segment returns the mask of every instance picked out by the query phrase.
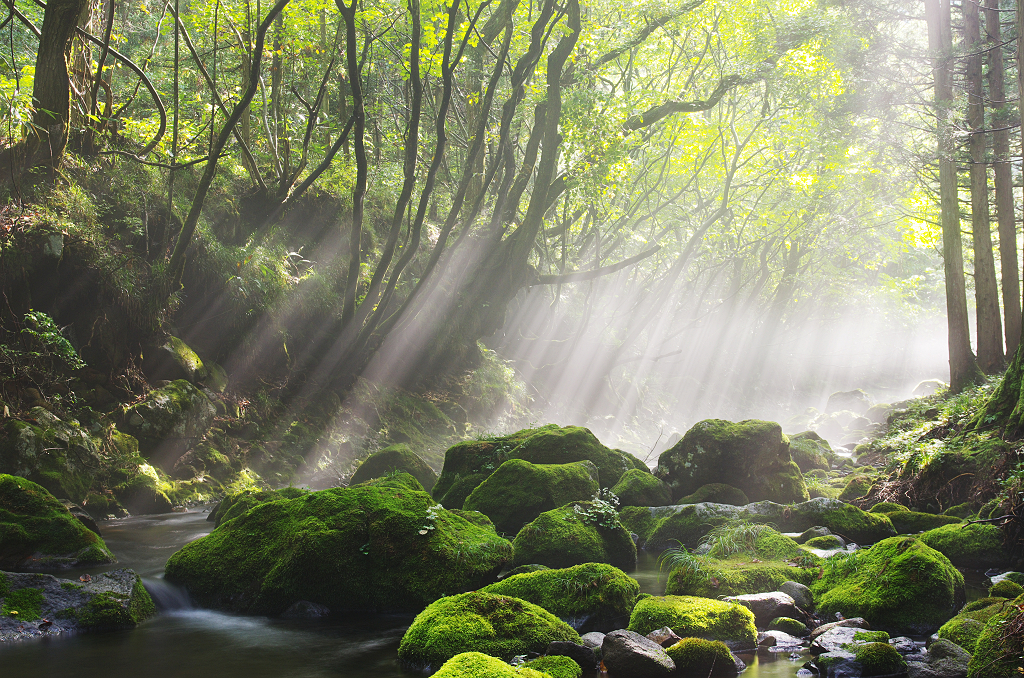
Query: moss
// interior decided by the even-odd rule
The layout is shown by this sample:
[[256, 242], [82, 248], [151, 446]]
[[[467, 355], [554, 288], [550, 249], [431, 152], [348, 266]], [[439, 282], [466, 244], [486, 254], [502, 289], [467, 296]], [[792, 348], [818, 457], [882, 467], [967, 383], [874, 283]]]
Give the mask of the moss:
[[550, 569], [508, 576], [496, 583], [483, 588], [483, 592], [514, 597], [533, 603], [560, 617], [580, 617], [586, 615], [595, 615], [602, 619], [612, 619], [618, 617], [629, 617], [639, 591], [639, 583], [619, 569], [609, 565], [596, 563], [587, 563], [563, 569]]
[[1018, 572], [1008, 572], [1004, 574], [1006, 579], [1022, 585], [1024, 587], [1024, 573]]
[[544, 656], [525, 663], [526, 667], [550, 676], [553, 678], [581, 678], [583, 673], [582, 668], [572, 659], [566, 656]]
[[858, 630], [854, 634], [853, 640], [868, 643], [888, 643], [890, 636], [887, 632], [883, 631]]
[[663, 506], [671, 503], [671, 491], [667, 484], [647, 471], [636, 469], [630, 469], [623, 474], [617, 484], [612, 488], [612, 492], [619, 498], [620, 506]]
[[137, 579], [129, 596], [125, 596], [112, 592], [104, 592], [94, 596], [78, 614], [78, 621], [83, 628], [96, 629], [111, 629], [132, 627], [154, 614], [155, 606], [150, 596], [141, 583], [141, 579]]
[[748, 504], [749, 500], [743, 491], [730, 485], [722, 483], [712, 483], [702, 486], [692, 493], [680, 499], [676, 504], [693, 504], [707, 502], [727, 504], [740, 506]]
[[838, 555], [828, 560], [822, 569], [822, 576], [811, 584], [819, 614], [827, 618], [840, 611], [846, 617], [864, 617], [874, 627], [902, 633], [929, 633], [938, 628], [951, 615], [963, 597], [964, 578], [942, 554], [913, 537], [895, 537], [881, 541], [869, 549], [863, 549], [847, 556]]
[[299, 599], [322, 604], [334, 611], [414, 611], [441, 596], [487, 583], [512, 556], [512, 545], [493, 532], [434, 505], [431, 496], [391, 481], [381, 480], [349, 488], [335, 488], [257, 505], [173, 554], [166, 565], [166, 579], [184, 584], [196, 601], [205, 606], [259, 614], [278, 614]]
[[907, 672], [907, 663], [899, 653], [886, 642], [871, 642], [854, 648], [855, 659], [862, 665], [862, 676], [887, 676], [901, 674]]
[[710, 637], [714, 639], [754, 643], [757, 639], [753, 613], [741, 605], [701, 597], [667, 595], [663, 597], [651, 597], [638, 600], [630, 617], [629, 629], [643, 635], [668, 625], [679, 637]]
[[1009, 603], [1007, 599], [1000, 598], [996, 599], [989, 598], [971, 602], [957, 615], [941, 626], [937, 633], [938, 637], [952, 641], [971, 653], [975, 652], [977, 643], [986, 624], [992, 617], [1006, 610]]
[[700, 541], [712, 528], [731, 522], [729, 518], [714, 514], [708, 511], [699, 509], [700, 504], [692, 504], [685, 506], [680, 510], [658, 519], [647, 540], [648, 547], [663, 548], [678, 543], [694, 549]]
[[753, 501], [769, 500], [784, 503], [808, 500], [809, 496], [800, 468], [792, 460], [789, 449], [789, 441], [782, 433], [781, 425], [773, 422], [749, 420], [734, 423], [723, 420], [712, 419], [700, 422], [690, 429], [679, 442], [659, 457], [658, 473], [672, 488], [673, 496], [677, 499], [691, 494], [705, 484], [727, 482], [743, 491]]
[[520, 574], [543, 571], [552, 569], [544, 565], [536, 564], [526, 564], [524, 565], [520, 565], [511, 569], [505, 574], [505, 578]]
[[897, 511], [908, 512], [911, 510], [906, 507], [897, 503], [889, 502], [881, 502], [868, 509], [872, 513], [890, 514]]
[[214, 522], [218, 526], [244, 513], [255, 506], [266, 502], [279, 500], [288, 498], [279, 490], [245, 490], [226, 495], [209, 514], [208, 519]]
[[1010, 563], [1002, 544], [1002, 536], [999, 528], [991, 524], [977, 524], [950, 524], [927, 531], [920, 535], [919, 539], [929, 546], [942, 553], [956, 566], [981, 569], [1004, 567]]
[[0, 599], [6, 596], [9, 590], [9, 585], [7, 579], [6, 574], [0, 571]]
[[912, 534], [951, 524], [959, 524], [962, 520], [955, 517], [918, 512], [904, 511], [897, 511], [886, 514], [899, 534]]
[[403, 637], [398, 650], [398, 656], [403, 665], [413, 668], [439, 667], [449, 659], [462, 652], [479, 652], [506, 660], [518, 655], [534, 652], [543, 652], [551, 641], [580, 642], [578, 634], [567, 624], [537, 605], [515, 598], [476, 591], [439, 599], [431, 604], [418, 615]]
[[34, 621], [39, 620], [44, 596], [43, 591], [37, 588], [25, 587], [8, 593], [3, 599], [3, 603], [0, 609], [0, 614], [23, 621]]
[[742, 554], [766, 560], [785, 560], [806, 554], [793, 539], [766, 525], [739, 524], [717, 528], [706, 537], [703, 543], [711, 545], [708, 555], [714, 558], [727, 558], [735, 554]]
[[813, 431], [806, 431], [788, 436], [790, 443], [790, 452], [793, 460], [799, 467], [804, 474], [815, 469], [827, 471], [831, 468], [831, 460], [835, 456], [828, 442]]
[[495, 530], [493, 522], [485, 515], [478, 511], [473, 511], [457, 509], [454, 509], [450, 512], [463, 518], [469, 522], [488, 530]]
[[647, 541], [654, 529], [657, 522], [652, 513], [648, 507], [628, 506], [619, 510], [619, 519], [624, 528], [630, 532], [638, 536], [638, 542], [642, 545]]
[[942, 515], [952, 516], [963, 519], [969, 518], [975, 515], [975, 511], [969, 501], [949, 508], [943, 511]]
[[383, 449], [370, 455], [362, 462], [353, 475], [349, 483], [353, 485], [397, 471], [403, 471], [415, 477], [427, 492], [431, 491], [437, 479], [436, 473], [418, 456], [406, 444], [398, 444]]
[[588, 499], [598, 492], [595, 467], [589, 461], [564, 464], [535, 464], [517, 458], [504, 463], [482, 483], [474, 489], [463, 505], [463, 509], [480, 511], [489, 517], [500, 532], [515, 534], [527, 523], [535, 519], [542, 513], [564, 505], [570, 501]]
[[582, 427], [570, 426], [562, 428], [543, 428], [527, 438], [511, 453], [510, 457], [525, 460], [535, 464], [561, 464], [579, 461], [591, 461], [598, 469], [600, 486], [610, 488], [617, 484], [625, 472], [631, 469], [646, 470], [646, 464], [623, 451], [609, 448], [603, 445], [590, 430]]
[[824, 536], [814, 537], [805, 542], [806, 547], [828, 550], [840, 549], [845, 547], [845, 544], [839, 538], [834, 535], [826, 535]]
[[1013, 629], [1019, 629], [1024, 617], [1024, 612], [1019, 606], [1024, 605], [1024, 595], [1013, 600], [1011, 604], [1004, 606], [987, 620], [977, 640], [974, 651], [968, 667], [968, 678], [1008, 678], [1019, 676], [1024, 668], [1024, 636], [1019, 632], [1007, 632]]
[[587, 562], [606, 563], [627, 571], [632, 571], [636, 566], [636, 547], [629, 534], [619, 522], [613, 511], [611, 517], [597, 511], [604, 507], [595, 502], [574, 502], [543, 513], [519, 531], [513, 542], [515, 556], [513, 564], [539, 563], [553, 568], [562, 568]]
[[544, 674], [529, 667], [514, 667], [503, 661], [479, 652], [463, 652], [446, 661], [434, 675], [437, 678], [543, 678]]
[[42, 487], [28, 480], [15, 476], [0, 474], [0, 567], [11, 569], [49, 569], [79, 565], [102, 564], [116, 562], [101, 538], [72, 516], [67, 508]]
[[1004, 578], [989, 588], [989, 597], [999, 597], [1012, 599], [1024, 594], [1024, 587], [1017, 583]]
[[444, 507], [451, 509], [462, 509], [466, 499], [476, 487], [480, 485], [491, 474], [487, 473], [472, 473], [465, 476], [460, 476], [455, 478], [447, 491], [442, 496], [438, 493], [436, 484], [433, 494]]
[[[827, 527], [831, 532], [849, 541], [860, 543], [872, 543], [896, 534], [891, 522], [887, 516], [869, 513], [849, 504], [834, 500], [821, 499], [792, 507], [790, 522], [794, 530], [816, 525]], [[821, 505], [812, 512], [809, 507], [820, 501]]]
[[777, 630], [797, 637], [801, 637], [808, 634], [808, 628], [804, 623], [789, 617], [779, 617], [772, 620], [768, 626], [768, 630]]
[[735, 675], [735, 663], [729, 648], [721, 641], [690, 637], [682, 639], [665, 650], [676, 666], [676, 671], [681, 674], [699, 676], [703, 678], [724, 675], [730, 676]]
[[724, 560], [713, 560], [705, 564], [699, 573], [684, 566], [673, 568], [669, 573], [666, 584], [666, 594], [708, 597], [712, 598], [775, 591], [786, 581], [797, 581], [808, 586], [818, 575], [818, 567], [805, 568], [797, 567], [781, 561], [752, 563], [749, 556], [740, 555]]
[[838, 498], [841, 500], [852, 500], [863, 496], [867, 494], [871, 488], [874, 482], [874, 477], [862, 474], [855, 474], [850, 477]]

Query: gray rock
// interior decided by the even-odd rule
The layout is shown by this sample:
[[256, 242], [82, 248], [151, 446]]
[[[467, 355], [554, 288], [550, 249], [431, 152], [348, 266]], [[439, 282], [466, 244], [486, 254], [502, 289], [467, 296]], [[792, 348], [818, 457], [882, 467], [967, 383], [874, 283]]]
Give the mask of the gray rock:
[[567, 656], [577, 663], [585, 674], [591, 673], [598, 668], [598, 658], [593, 648], [567, 641], [554, 641], [549, 644], [545, 654], [551, 656]]
[[281, 615], [282, 618], [289, 619], [320, 619], [330, 616], [330, 609], [323, 605], [303, 600], [294, 603], [285, 610]]
[[901, 655], [908, 655], [917, 654], [923, 650], [911, 639], [905, 636], [901, 636], [899, 637], [892, 638], [888, 641], [890, 646], [897, 650]]
[[589, 632], [581, 636], [581, 640], [584, 645], [593, 649], [601, 649], [606, 634], [598, 632]]
[[747, 594], [723, 598], [724, 602], [737, 603], [749, 608], [755, 617], [755, 623], [759, 626], [766, 626], [774, 619], [778, 617], [785, 617], [798, 618], [803, 616], [797, 610], [792, 597], [785, 593], [778, 591], [769, 593]]
[[774, 643], [773, 647], [783, 649], [788, 651], [804, 645], [806, 641], [800, 638], [793, 636], [782, 631], [770, 630], [764, 633], [765, 636], [773, 639]]
[[682, 639], [678, 635], [674, 633], [672, 629], [666, 626], [647, 634], [646, 637], [664, 648], [669, 647]]
[[0, 598], [0, 604], [8, 612], [0, 618], [0, 643], [31, 638], [54, 636], [70, 632], [133, 627], [156, 611], [153, 602], [134, 570], [120, 569], [93, 576], [86, 582], [60, 579], [48, 574], [12, 573], [0, 572], [0, 580], [7, 591]]
[[841, 651], [854, 642], [854, 637], [858, 629], [853, 627], [835, 627], [816, 637], [813, 641], [810, 649], [813, 654], [827, 654]]
[[839, 621], [821, 625], [811, 632], [810, 637], [812, 641], [818, 637], [834, 628], [841, 627], [850, 627], [869, 630], [871, 625], [863, 618], [858, 617], [856, 618], [846, 619]]
[[821, 526], [812, 526], [793, 539], [799, 544], [803, 544], [810, 539], [818, 537], [831, 535], [832, 533], [827, 527]]
[[793, 581], [788, 581], [779, 586], [779, 591], [789, 595], [793, 600], [796, 606], [805, 611], [812, 611], [814, 607], [813, 595], [808, 587], [800, 583]]
[[179, 379], [149, 393], [143, 401], [132, 405], [124, 411], [119, 428], [138, 438], [140, 452], [158, 466], [168, 472], [172, 470], [175, 462], [198, 442], [209, 428], [216, 413], [216, 408], [205, 393], [184, 379]]
[[862, 414], [868, 410], [872, 404], [871, 400], [867, 394], [861, 389], [854, 389], [856, 390], [841, 392], [836, 392], [830, 395], [827, 402], [825, 410], [826, 413], [834, 413], [845, 410], [848, 410], [857, 414]]
[[966, 678], [968, 671], [968, 667], [971, 656], [966, 650], [948, 640], [940, 639], [931, 643], [922, 661], [908, 661], [908, 677], [913, 678]]
[[674, 662], [660, 645], [637, 633], [627, 630], [616, 630], [606, 635], [602, 645], [602, 660], [610, 674], [618, 678], [645, 678], [668, 675], [675, 670]]

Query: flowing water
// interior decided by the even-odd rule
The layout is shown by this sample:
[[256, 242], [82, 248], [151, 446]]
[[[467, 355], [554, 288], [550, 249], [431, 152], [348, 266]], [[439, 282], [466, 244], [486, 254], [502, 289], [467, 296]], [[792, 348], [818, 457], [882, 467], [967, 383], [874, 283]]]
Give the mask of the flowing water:
[[[161, 577], [166, 559], [182, 545], [209, 532], [213, 527], [203, 511], [136, 517], [100, 524], [105, 541], [119, 559], [118, 565], [89, 569], [90, 574], [123, 566], [138, 571], [159, 607], [159, 614], [131, 631], [74, 635], [0, 645], [0, 676], [72, 676], [84, 678], [188, 678], [201, 675], [222, 678], [303, 678], [340, 677], [411, 678], [397, 666], [396, 651], [402, 635], [412, 619], [412, 615], [372, 615], [325, 621], [293, 621], [231, 615], [193, 607], [181, 590], [164, 582]], [[808, 656], [805, 650], [792, 659], [789, 654], [741, 656], [748, 665], [743, 678], [794, 678]], [[658, 569], [656, 556], [642, 551], [635, 576], [645, 593], [664, 594], [665, 577]], [[62, 577], [74, 578], [87, 570], [54, 573]], [[980, 581], [973, 596], [980, 595]]]

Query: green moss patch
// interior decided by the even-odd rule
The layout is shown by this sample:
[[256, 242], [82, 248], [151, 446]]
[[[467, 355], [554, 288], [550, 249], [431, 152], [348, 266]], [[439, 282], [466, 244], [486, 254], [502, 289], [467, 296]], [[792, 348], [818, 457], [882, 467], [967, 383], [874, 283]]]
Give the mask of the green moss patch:
[[514, 667], [503, 661], [479, 652], [466, 652], [457, 655], [446, 661], [434, 675], [437, 678], [544, 678], [544, 673], [528, 667]]
[[806, 625], [798, 620], [788, 617], [779, 617], [772, 620], [768, 626], [768, 630], [777, 630], [797, 637], [801, 637], [807, 635], [809, 631]]
[[825, 618], [840, 612], [847, 617], [864, 617], [873, 627], [900, 633], [931, 633], [950, 617], [963, 599], [964, 578], [945, 556], [913, 537], [895, 537], [881, 541], [872, 547], [846, 555], [840, 554], [827, 560], [823, 566], [821, 578], [811, 584], [819, 613]]
[[525, 666], [545, 674], [554, 678], [581, 678], [583, 673], [582, 668], [572, 659], [566, 656], [544, 656], [528, 662]]
[[978, 569], [986, 569], [996, 567], [1004, 567], [1010, 563], [1002, 545], [1002, 536], [999, 528], [991, 524], [979, 524], [950, 524], [927, 531], [920, 535], [919, 540], [945, 555], [954, 565]]
[[754, 644], [756, 640], [756, 630], [753, 613], [741, 605], [700, 597], [667, 595], [662, 597], [649, 597], [639, 600], [633, 610], [628, 629], [644, 635], [668, 625], [679, 637], [707, 637], [718, 640], [730, 640]]
[[676, 670], [683, 675], [690, 675], [706, 677], [721, 675], [735, 675], [735, 665], [731, 652], [725, 644], [719, 641], [691, 637], [682, 639], [665, 650], [676, 666]]
[[636, 547], [626, 529], [620, 524], [616, 513], [607, 503], [595, 501], [571, 502], [557, 509], [542, 513], [534, 520], [520, 530], [513, 542], [515, 555], [514, 565], [537, 563], [554, 568], [561, 568], [588, 562], [608, 563], [627, 572], [636, 568]]
[[205, 606], [250, 613], [277, 614], [299, 599], [321, 604], [335, 611], [391, 611], [416, 610], [444, 595], [484, 584], [512, 557], [511, 544], [490, 530], [435, 505], [430, 496], [396, 481], [379, 480], [369, 484], [312, 492], [296, 498], [262, 503], [215, 529], [211, 534], [188, 544], [169, 559], [165, 577], [185, 585], [195, 600]]
[[869, 512], [874, 513], [890, 514], [897, 511], [908, 512], [911, 510], [906, 507], [897, 503], [889, 502], [880, 502], [869, 509]]
[[619, 498], [620, 506], [663, 506], [671, 503], [671, 491], [667, 484], [647, 471], [638, 469], [628, 469], [621, 477], [616, 485], [612, 488], [612, 492]]
[[1024, 588], [1019, 584], [1008, 579], [1003, 579], [989, 588], [989, 597], [999, 597], [1012, 599], [1024, 594]]
[[693, 504], [707, 502], [743, 506], [750, 502], [747, 495], [740, 489], [724, 483], [710, 483], [700, 487], [692, 493], [678, 500], [677, 504]]
[[845, 501], [856, 499], [865, 495], [869, 492], [875, 480], [873, 476], [861, 474], [855, 474], [850, 476], [838, 498]]
[[790, 444], [790, 452], [793, 460], [799, 467], [804, 474], [816, 469], [827, 471], [831, 469], [831, 462], [835, 455], [827, 441], [822, 438], [814, 431], [806, 431], [788, 436]]
[[23, 621], [34, 621], [39, 619], [44, 596], [42, 590], [35, 588], [25, 587], [9, 593], [3, 599], [3, 603], [0, 607], [0, 614]]
[[421, 669], [439, 667], [451, 658], [464, 652], [479, 652], [505, 660], [530, 652], [543, 652], [552, 641], [580, 642], [579, 636], [570, 626], [539, 606], [516, 598], [480, 592], [472, 592], [440, 599], [430, 605], [417, 616], [403, 637], [398, 650], [399, 660], [407, 667]]
[[825, 536], [813, 537], [805, 542], [805, 546], [816, 549], [829, 550], [841, 549], [845, 547], [843, 541], [834, 535], [823, 535]]
[[480, 590], [484, 592], [518, 598], [535, 604], [560, 617], [580, 617], [586, 615], [595, 615], [603, 620], [629, 616], [639, 592], [639, 583], [619, 569], [609, 565], [596, 563], [588, 563], [562, 569], [549, 569], [509, 576]]
[[1024, 636], [1019, 632], [1008, 632], [1009, 629], [1019, 629], [1024, 621], [1024, 613], [1019, 606], [1024, 605], [1024, 595], [1013, 600], [1011, 604], [1002, 607], [990, 616], [978, 637], [968, 668], [968, 678], [1009, 678], [1019, 676], [1024, 665]]
[[380, 450], [372, 454], [362, 461], [350, 480], [350, 484], [354, 485], [365, 481], [384, 476], [395, 471], [403, 471], [415, 477], [426, 491], [430, 492], [437, 480], [437, 474], [417, 455], [406, 444], [397, 444]]
[[939, 638], [950, 640], [971, 653], [975, 652], [977, 643], [987, 622], [994, 616], [1006, 611], [1010, 603], [1007, 599], [993, 599], [989, 598], [971, 602], [957, 615], [941, 626], [937, 633]]
[[776, 591], [783, 583], [790, 580], [809, 585], [818, 575], [818, 567], [805, 568], [796, 567], [781, 561], [755, 562], [748, 556], [734, 556], [725, 560], [708, 560], [697, 570], [686, 565], [674, 567], [669, 573], [666, 584], [666, 594], [696, 596], [712, 598]]
[[938, 515], [926, 513], [907, 511], [897, 511], [886, 514], [899, 534], [914, 534], [946, 525], [959, 524], [962, 520], [952, 516]]
[[886, 642], [872, 642], [854, 647], [855, 660], [861, 664], [864, 676], [883, 676], [898, 675], [907, 672], [907, 663], [899, 653]]

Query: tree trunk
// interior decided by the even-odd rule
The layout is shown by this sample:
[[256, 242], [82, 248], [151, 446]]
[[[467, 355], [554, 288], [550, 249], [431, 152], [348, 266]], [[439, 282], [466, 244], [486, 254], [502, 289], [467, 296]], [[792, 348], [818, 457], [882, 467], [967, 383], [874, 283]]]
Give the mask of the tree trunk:
[[1019, 260], [1017, 252], [1017, 240], [1011, 167], [1010, 142], [1010, 128], [1013, 124], [1012, 108], [1006, 100], [1005, 87], [1005, 73], [1000, 22], [999, 0], [986, 0], [986, 27], [989, 49], [987, 53], [988, 61], [989, 104], [992, 110], [990, 120], [992, 134], [995, 201], [998, 224], [1005, 345], [1007, 357], [1016, 353], [1022, 330], [1022, 319]]
[[925, 4], [930, 48], [933, 60], [939, 165], [941, 227], [942, 231], [951, 390], [958, 392], [978, 381], [981, 376], [971, 349], [964, 276], [956, 172], [953, 157], [954, 146], [951, 127], [948, 120], [952, 97], [950, 62], [952, 47], [950, 23], [950, 0], [926, 0]]
[[974, 268], [977, 327], [978, 366], [986, 373], [993, 374], [1004, 368], [998, 286], [996, 281], [989, 211], [987, 168], [985, 161], [986, 139], [984, 120], [985, 97], [982, 69], [983, 58], [978, 3], [966, 2], [962, 4], [964, 17], [964, 45], [967, 52], [968, 127], [971, 131], [969, 146], [971, 159], [970, 170], [972, 236], [974, 252]]
[[36, 110], [32, 119], [36, 134], [29, 137], [38, 140], [29, 146], [32, 151], [45, 148], [44, 153], [54, 165], [58, 164], [68, 140], [70, 111], [70, 96], [69, 63], [71, 41], [82, 14], [88, 5], [87, 0], [50, 0], [45, 10], [36, 62], [33, 89], [33, 102]]

